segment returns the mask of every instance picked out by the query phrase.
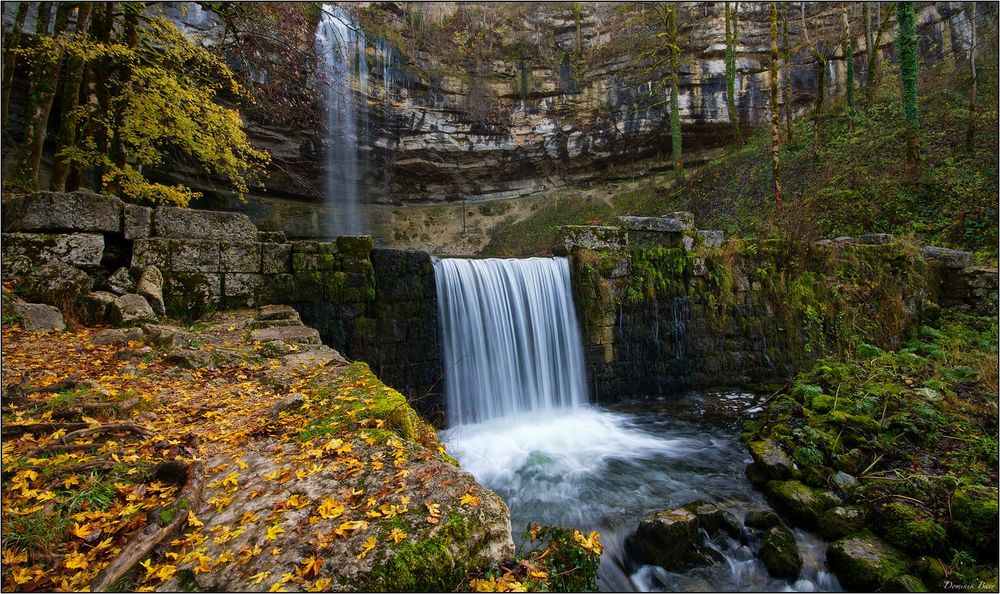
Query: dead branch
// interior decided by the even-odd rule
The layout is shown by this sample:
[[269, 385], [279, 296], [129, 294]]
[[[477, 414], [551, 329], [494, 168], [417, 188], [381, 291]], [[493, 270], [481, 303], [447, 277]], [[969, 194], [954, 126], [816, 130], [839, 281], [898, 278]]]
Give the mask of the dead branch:
[[54, 432], [63, 429], [69, 431], [73, 431], [89, 427], [88, 423], [78, 422], [70, 422], [68, 423], [45, 423], [25, 424], [5, 425], [0, 429], [0, 433], [4, 438], [17, 437], [27, 433], [38, 434], [49, 432]]
[[188, 519], [188, 514], [181, 512], [180, 502], [186, 502], [188, 510], [193, 510], [200, 501], [205, 478], [203, 462], [196, 462], [189, 467], [187, 483], [175, 502], [177, 512], [173, 520], [155, 533], [149, 530], [150, 525], [142, 531], [137, 539], [126, 545], [112, 563], [98, 574], [90, 586], [90, 590], [94, 592], [108, 591], [109, 587], [130, 571], [136, 564], [149, 555], [153, 548], [174, 534], [184, 526]]
[[26, 457], [35, 457], [41, 453], [51, 450], [72, 449], [76, 449], [79, 444], [71, 444], [70, 442], [83, 437], [97, 434], [122, 431], [135, 433], [149, 437], [153, 435], [152, 431], [144, 427], [129, 423], [124, 423], [120, 424], [108, 424], [82, 429], [68, 433], [64, 437], [59, 438], [58, 443], [50, 446], [42, 446], [28, 453]]

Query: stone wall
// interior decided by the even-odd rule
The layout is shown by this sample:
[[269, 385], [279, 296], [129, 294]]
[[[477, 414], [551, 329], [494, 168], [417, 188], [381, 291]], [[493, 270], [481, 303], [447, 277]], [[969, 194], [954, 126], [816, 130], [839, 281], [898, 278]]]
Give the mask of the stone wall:
[[[666, 216], [659, 223], [623, 218], [618, 239], [625, 238], [622, 247], [591, 249], [591, 242], [567, 246], [572, 256], [575, 299], [581, 315], [592, 398], [607, 403], [624, 399], [669, 396], [689, 390], [781, 382], [815, 358], [853, 347], [850, 340], [858, 331], [880, 347], [893, 348], [925, 311], [940, 305], [996, 314], [997, 269], [972, 266], [971, 254], [938, 248], [918, 247], [883, 234], [810, 243], [774, 241], [722, 241], [717, 232], [695, 232], [680, 221]], [[660, 228], [663, 237], [656, 242], [654, 228]], [[588, 234], [572, 229], [574, 236], [589, 238]]]

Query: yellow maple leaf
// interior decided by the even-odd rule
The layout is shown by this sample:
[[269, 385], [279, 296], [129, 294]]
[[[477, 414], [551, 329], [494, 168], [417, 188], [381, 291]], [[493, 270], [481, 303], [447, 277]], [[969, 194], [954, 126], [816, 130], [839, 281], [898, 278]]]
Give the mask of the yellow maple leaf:
[[35, 578], [35, 574], [30, 569], [26, 568], [20, 568], [12, 571], [12, 576], [16, 585], [22, 585], [31, 581]]
[[74, 474], [64, 480], [63, 483], [65, 488], [68, 489], [72, 486], [80, 484], [80, 480], [79, 476]]
[[81, 553], [70, 553], [65, 558], [65, 565], [67, 569], [85, 569], [89, 564], [86, 558], [86, 555]]
[[599, 534], [592, 530], [589, 535], [585, 537], [579, 530], [575, 530], [573, 535], [574, 541], [578, 543], [582, 548], [593, 553], [600, 554], [604, 546], [599, 543]]
[[74, 526], [72, 530], [73, 535], [79, 538], [84, 539], [90, 536], [94, 533], [96, 529], [88, 524], [84, 524], [82, 525], [74, 521]]
[[272, 573], [269, 571], [263, 571], [247, 578], [252, 584], [258, 585]]
[[308, 578], [311, 574], [314, 578], [319, 576], [319, 571], [323, 563], [323, 559], [313, 556], [305, 558], [302, 563], [302, 567], [300, 571], [302, 576]]
[[425, 505], [430, 515], [435, 517], [440, 516], [441, 512], [440, 511], [440, 505], [435, 503], [426, 503]]
[[173, 565], [164, 565], [159, 568], [155, 574], [155, 577], [165, 581], [170, 579], [176, 572], [177, 568]]
[[332, 584], [332, 578], [320, 578], [315, 581], [313, 585], [308, 588], [307, 591], [312, 592], [324, 592], [329, 591]]
[[2, 552], [2, 563], [5, 565], [17, 565], [26, 562], [28, 558], [26, 551], [19, 551], [12, 549], [4, 548]]
[[367, 539], [362, 545], [362, 550], [357, 557], [359, 560], [362, 559], [376, 546], [377, 542], [374, 536]]
[[408, 536], [403, 532], [397, 528], [393, 528], [387, 537], [397, 544], [403, 540]]
[[352, 451], [353, 447], [352, 443], [346, 443], [335, 450], [335, 453], [339, 455], [348, 453]]
[[320, 505], [316, 510], [323, 519], [333, 519], [339, 517], [345, 510], [345, 506], [343, 505], [333, 497], [327, 497], [322, 500]]
[[281, 526], [276, 524], [271, 526], [267, 529], [266, 538], [268, 540], [275, 540], [279, 534], [286, 532]]
[[197, 519], [193, 512], [189, 510], [188, 519], [188, 525], [195, 528], [204, 526], [204, 523]]
[[293, 494], [288, 498], [286, 502], [289, 506], [299, 508], [303, 507], [309, 504], [309, 499], [303, 495], [297, 494]]
[[203, 573], [207, 573], [211, 571], [211, 564], [212, 558], [208, 556], [199, 554], [197, 558], [198, 562], [193, 569], [194, 574], [197, 575]]
[[474, 507], [479, 506], [480, 498], [471, 494], [467, 492], [459, 498], [460, 505], [464, 505]]
[[229, 473], [227, 477], [220, 482], [223, 487], [230, 487], [234, 489], [238, 488], [238, 473], [234, 471]]

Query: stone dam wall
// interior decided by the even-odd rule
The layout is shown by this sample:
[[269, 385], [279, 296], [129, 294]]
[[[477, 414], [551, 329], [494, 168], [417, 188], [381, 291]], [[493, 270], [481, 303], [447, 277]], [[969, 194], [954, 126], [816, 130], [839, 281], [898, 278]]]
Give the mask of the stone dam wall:
[[[848, 333], [860, 329], [879, 346], [894, 347], [913, 322], [943, 305], [996, 314], [997, 270], [973, 265], [970, 253], [914, 245], [883, 234], [818, 242], [724, 240], [720, 232], [696, 230], [686, 212], [661, 217], [621, 217], [617, 227], [564, 227], [557, 254], [571, 257], [574, 296], [583, 330], [592, 398], [607, 403], [633, 398], [667, 396], [689, 390], [781, 381], [816, 357], [849, 347]], [[367, 362], [382, 381], [406, 394], [427, 418], [442, 422], [443, 362], [432, 261], [428, 253], [375, 247], [368, 236], [342, 236], [333, 241], [287, 241], [281, 233], [259, 232], [244, 214], [128, 205], [116, 198], [83, 192], [40, 193], [6, 199], [3, 205], [2, 265], [4, 278], [18, 278], [15, 290], [46, 284], [33, 279], [57, 262], [56, 276], [83, 279], [72, 287], [74, 304], [66, 304], [66, 290], [33, 292], [34, 300], [74, 310], [88, 322], [129, 323], [110, 314], [116, 300], [144, 295], [157, 314], [188, 320], [215, 310], [277, 304], [293, 305], [309, 328], [275, 326], [265, 331], [310, 342], [321, 340], [350, 358]], [[162, 295], [142, 291], [150, 277], [162, 288]]]

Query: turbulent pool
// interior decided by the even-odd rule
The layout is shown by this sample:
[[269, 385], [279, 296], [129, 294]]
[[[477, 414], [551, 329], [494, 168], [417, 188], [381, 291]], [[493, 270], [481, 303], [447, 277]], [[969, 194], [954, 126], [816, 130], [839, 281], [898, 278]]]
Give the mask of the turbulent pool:
[[557, 524], [601, 532], [605, 548], [599, 572], [599, 587], [606, 591], [783, 591], [841, 590], [838, 582], [825, 566], [825, 543], [805, 531], [794, 531], [805, 564], [798, 580], [793, 582], [772, 578], [756, 554], [760, 542], [752, 537], [739, 540], [717, 535], [709, 544], [726, 561], [682, 572], [669, 572], [658, 567], [638, 564], [628, 556], [623, 543], [645, 514], [701, 499], [711, 501], [742, 518], [748, 510], [769, 508], [764, 496], [755, 490], [743, 473], [749, 457], [732, 422], [734, 411], [753, 401], [749, 394], [693, 395], [676, 401], [624, 406], [614, 410], [588, 406], [531, 417], [495, 418], [483, 423], [462, 425], [442, 432], [450, 452], [483, 483], [501, 495], [509, 507], [517, 545], [529, 523]]

